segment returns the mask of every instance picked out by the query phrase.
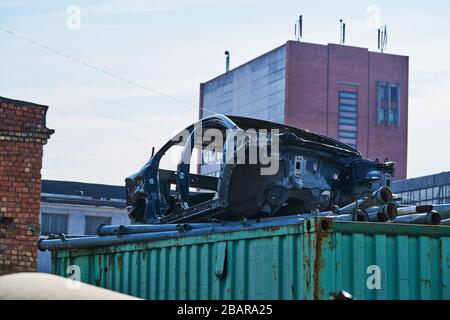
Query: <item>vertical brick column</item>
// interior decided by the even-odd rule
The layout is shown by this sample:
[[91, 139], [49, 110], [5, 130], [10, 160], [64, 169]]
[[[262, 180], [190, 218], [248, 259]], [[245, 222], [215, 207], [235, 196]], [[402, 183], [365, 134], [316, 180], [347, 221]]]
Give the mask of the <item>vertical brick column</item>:
[[40, 229], [40, 220], [41, 174], [43, 150], [43, 146], [55, 131], [46, 127], [46, 114], [48, 107], [41, 105], [0, 97], [0, 274], [19, 272], [36, 271], [37, 267], [37, 245]]

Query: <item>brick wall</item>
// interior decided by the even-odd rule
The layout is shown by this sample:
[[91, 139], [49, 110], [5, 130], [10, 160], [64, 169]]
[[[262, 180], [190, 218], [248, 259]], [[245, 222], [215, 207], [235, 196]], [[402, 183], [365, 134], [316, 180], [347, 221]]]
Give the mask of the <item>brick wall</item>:
[[41, 175], [43, 147], [54, 131], [47, 128], [45, 122], [46, 118], [47, 106], [0, 97], [0, 274], [4, 274], [16, 272], [36, 271], [37, 265], [37, 243], [40, 231], [39, 212], [41, 188]]
[[[339, 125], [339, 91], [358, 92], [358, 115], [357, 148], [365, 158], [374, 159], [379, 158], [382, 162], [386, 157], [397, 163], [396, 168], [395, 179], [406, 179], [407, 168], [408, 96], [408, 74], [409, 60], [407, 56], [403, 56], [383, 53], [369, 52], [368, 49], [334, 44], [320, 45], [295, 41], [287, 41], [287, 48], [285, 124], [303, 128], [338, 139]], [[377, 124], [377, 81], [396, 83], [401, 83], [401, 118], [400, 128], [395, 125]]]

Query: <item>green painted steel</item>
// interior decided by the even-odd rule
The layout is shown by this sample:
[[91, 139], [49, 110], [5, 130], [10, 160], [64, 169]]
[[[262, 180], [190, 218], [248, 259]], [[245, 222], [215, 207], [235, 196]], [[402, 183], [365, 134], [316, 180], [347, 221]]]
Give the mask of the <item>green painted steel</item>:
[[357, 299], [450, 299], [450, 227], [352, 222], [335, 222], [322, 218], [314, 218], [295, 225], [241, 231], [106, 247], [87, 250], [56, 251], [53, 255], [53, 273], [67, 277], [66, 269], [70, 265], [80, 266], [81, 281], [147, 299], [328, 299], [330, 292], [344, 290], [350, 293]]

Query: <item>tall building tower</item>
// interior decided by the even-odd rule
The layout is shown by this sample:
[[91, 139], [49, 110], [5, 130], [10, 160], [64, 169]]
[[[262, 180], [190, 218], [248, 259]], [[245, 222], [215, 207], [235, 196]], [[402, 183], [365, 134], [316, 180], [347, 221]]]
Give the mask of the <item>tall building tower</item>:
[[369, 49], [335, 44], [322, 45], [293, 41], [289, 41], [283, 45], [200, 85], [200, 118], [215, 113], [244, 116], [282, 123], [330, 136], [359, 149], [366, 158], [383, 160], [387, 159], [397, 162], [395, 179], [406, 179], [407, 160], [408, 76], [408, 57], [404, 56], [367, 51]]

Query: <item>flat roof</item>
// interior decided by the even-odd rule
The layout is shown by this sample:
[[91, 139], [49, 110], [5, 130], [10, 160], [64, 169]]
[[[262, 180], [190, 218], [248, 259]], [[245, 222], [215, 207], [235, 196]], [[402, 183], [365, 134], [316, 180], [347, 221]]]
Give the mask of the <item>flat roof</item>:
[[383, 53], [375, 51], [371, 51], [367, 48], [342, 44], [331, 43], [325, 44], [320, 44], [308, 42], [298, 41], [293, 40], [289, 40], [283, 44], [252, 59], [246, 62], [231, 69], [227, 72], [222, 73], [215, 77], [202, 83], [205, 84], [215, 80], [221, 77], [242, 67], [255, 61], [256, 60], [261, 58], [285, 46], [289, 43], [293, 43], [301, 45], [311, 45], [324, 47], [331, 46], [335, 46], [339, 47], [348, 48], [360, 49], [368, 51], [368, 53], [376, 54], [385, 55], [395, 56], [408, 58], [408, 56], [401, 55], [390, 53], [383, 52]]
[[125, 186], [108, 185], [104, 184], [87, 183], [70, 181], [48, 180], [42, 180], [42, 193], [47, 194], [89, 197], [93, 199], [110, 200], [110, 199], [125, 200]]

